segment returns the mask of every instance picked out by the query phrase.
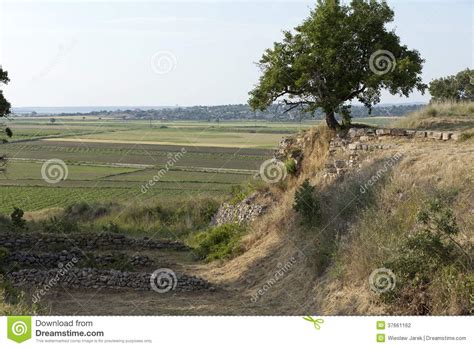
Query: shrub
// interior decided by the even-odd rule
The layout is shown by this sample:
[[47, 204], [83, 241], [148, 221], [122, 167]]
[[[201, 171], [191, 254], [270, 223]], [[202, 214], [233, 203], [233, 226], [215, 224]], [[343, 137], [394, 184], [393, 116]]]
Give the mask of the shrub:
[[14, 209], [10, 216], [12, 225], [15, 230], [25, 230], [26, 228], [26, 221], [27, 220], [23, 219], [24, 213], [22, 209], [15, 207], [14, 208]]
[[242, 252], [240, 240], [246, 230], [242, 226], [235, 224], [227, 224], [211, 228], [196, 235], [192, 243], [195, 245], [195, 251], [200, 258], [210, 261], [220, 259], [225, 259], [233, 257]]
[[99, 218], [108, 214], [116, 205], [112, 203], [95, 203], [79, 202], [70, 205], [66, 208], [64, 214], [68, 219], [73, 220], [90, 221]]
[[[384, 266], [390, 269], [397, 275], [397, 287], [391, 292], [385, 294], [381, 297], [385, 302], [392, 303], [399, 301], [408, 301], [417, 314], [427, 314], [431, 310], [427, 303], [433, 302], [425, 300], [429, 293], [436, 292], [432, 285], [438, 279], [454, 279], [463, 278], [462, 274], [470, 267], [469, 257], [461, 245], [452, 238], [459, 232], [458, 225], [451, 209], [443, 204], [438, 198], [428, 203], [427, 207], [418, 212], [417, 219], [419, 224], [413, 233], [403, 239], [394, 256]], [[450, 294], [461, 294], [457, 300], [466, 295], [471, 286], [457, 282], [459, 286], [456, 291], [449, 290]]]
[[120, 227], [115, 223], [111, 222], [109, 222], [109, 223], [103, 226], [102, 227], [102, 231], [105, 232], [120, 233], [121, 231]]
[[48, 220], [42, 222], [43, 231], [49, 233], [66, 233], [77, 232], [79, 231], [79, 227], [76, 221], [66, 217], [59, 218], [57, 217], [53, 217]]
[[307, 178], [303, 183], [297, 190], [295, 194], [294, 204], [293, 207], [296, 212], [298, 212], [302, 219], [303, 223], [308, 225], [312, 224], [317, 221], [320, 211], [319, 204], [315, 196], [315, 187], [310, 184]]
[[286, 172], [291, 175], [295, 175], [297, 171], [297, 168], [296, 161], [292, 158], [288, 159], [287, 159], [284, 164], [285, 166]]
[[233, 205], [237, 204], [243, 200], [253, 192], [253, 188], [250, 184], [246, 187], [241, 185], [232, 185], [230, 189], [231, 197], [231, 198], [228, 203]]

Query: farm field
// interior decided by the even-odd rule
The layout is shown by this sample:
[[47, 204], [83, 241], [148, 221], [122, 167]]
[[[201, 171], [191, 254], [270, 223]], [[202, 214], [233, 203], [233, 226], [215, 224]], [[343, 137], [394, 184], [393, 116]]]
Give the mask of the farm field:
[[[129, 201], [162, 198], [168, 199], [206, 194], [223, 196], [229, 193], [232, 186], [251, 182], [262, 162], [269, 159], [282, 137], [318, 124], [320, 121], [308, 121], [300, 123], [258, 122], [241, 121], [213, 123], [184, 121], [180, 122], [151, 122], [136, 120], [101, 119], [90, 117], [55, 117], [54, 124], [49, 117], [25, 118], [12, 119], [8, 125], [14, 130], [14, 136], [9, 143], [2, 145], [2, 150], [10, 160], [6, 173], [0, 175], [0, 213], [9, 214], [15, 206], [30, 212], [53, 207], [63, 207], [78, 201], [93, 202]], [[43, 164], [49, 160], [62, 160], [65, 166], [60, 174], [66, 177], [55, 183], [46, 182], [42, 170]], [[372, 117], [355, 121], [383, 125], [395, 119], [387, 117]], [[147, 183], [159, 174], [159, 179], [146, 189]], [[166, 163], [172, 159], [176, 159], [167, 170]]]

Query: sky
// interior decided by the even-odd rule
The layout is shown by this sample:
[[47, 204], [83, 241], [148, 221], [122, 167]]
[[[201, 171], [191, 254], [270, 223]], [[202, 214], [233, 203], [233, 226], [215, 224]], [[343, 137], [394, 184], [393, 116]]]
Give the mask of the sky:
[[[44, 1], [0, 0], [0, 66], [9, 73], [11, 84], [2, 87], [7, 98], [14, 107], [41, 106], [176, 106], [234, 104], [247, 102], [249, 92], [257, 82], [260, 72], [256, 64], [264, 50], [282, 38], [282, 30], [292, 29], [308, 16], [316, 1], [171, 1], [82, 1], [78, 0]], [[434, 78], [454, 74], [462, 69], [474, 67], [473, 18], [474, 0], [419, 1], [389, 1], [389, 5], [395, 10], [395, 21], [390, 25], [401, 38], [401, 43], [418, 50], [426, 61], [423, 70], [423, 80], [428, 83]], [[430, 96], [414, 93], [408, 98], [401, 98], [383, 92], [382, 103], [427, 102]]]

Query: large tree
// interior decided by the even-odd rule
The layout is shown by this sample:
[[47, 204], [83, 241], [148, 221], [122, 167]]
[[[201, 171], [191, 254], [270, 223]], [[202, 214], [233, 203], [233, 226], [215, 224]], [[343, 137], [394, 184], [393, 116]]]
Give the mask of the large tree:
[[[10, 129], [3, 126], [2, 120], [10, 113], [10, 109], [11, 105], [6, 99], [3, 94], [3, 92], [0, 88], [0, 142], [6, 142], [5, 136], [10, 137], [12, 134]], [[9, 83], [8, 73], [0, 67], [0, 85]], [[5, 155], [0, 153], [0, 173], [4, 171], [4, 168], [6, 161]]]
[[283, 41], [274, 43], [273, 47], [265, 51], [259, 63], [262, 73], [257, 85], [250, 93], [249, 105], [254, 109], [264, 110], [275, 101], [287, 105], [288, 110], [292, 108], [303, 107], [306, 112], [313, 112], [320, 107], [325, 112], [327, 125], [334, 130], [340, 126], [336, 118], [336, 113], [343, 115], [346, 120], [350, 121], [350, 101], [354, 99], [358, 100], [370, 109], [380, 101], [381, 90], [386, 89], [392, 94], [407, 96], [415, 89], [424, 92], [426, 85], [422, 83], [421, 74], [423, 60], [417, 51], [400, 44], [400, 40], [393, 30], [388, 30], [385, 25], [393, 20], [395, 14], [385, 2], [354, 0], [348, 5], [342, 5], [336, 0], [319, 0], [315, 8], [307, 19], [292, 32], [285, 30]]
[[432, 97], [432, 101], [437, 102], [452, 101], [456, 102], [465, 101], [474, 101], [474, 70], [466, 68], [465, 70], [461, 71], [455, 75], [439, 78], [432, 81], [429, 85], [429, 91]]

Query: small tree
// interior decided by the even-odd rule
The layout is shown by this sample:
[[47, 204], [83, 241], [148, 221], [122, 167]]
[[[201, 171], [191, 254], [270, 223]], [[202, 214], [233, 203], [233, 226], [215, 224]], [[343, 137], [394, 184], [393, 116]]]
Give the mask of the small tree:
[[338, 0], [319, 0], [316, 7], [302, 24], [295, 28], [295, 33], [285, 30], [283, 41], [274, 43], [273, 48], [267, 49], [258, 64], [263, 72], [258, 84], [250, 93], [249, 105], [254, 109], [264, 110], [274, 102], [280, 100], [289, 107], [286, 111], [302, 106], [306, 112], [314, 113], [318, 108], [324, 111], [327, 125], [332, 129], [336, 129], [340, 126], [335, 116], [337, 112], [342, 114], [346, 124], [350, 118], [350, 100], [357, 99], [369, 109], [380, 101], [381, 90], [386, 89], [392, 94], [407, 96], [416, 88], [423, 93], [427, 86], [421, 82], [422, 59], [416, 50], [410, 50], [404, 45], [400, 44], [400, 40], [394, 31], [387, 30], [385, 25], [393, 20], [394, 12], [385, 2], [354, 0], [348, 5], [341, 5]]
[[468, 68], [454, 75], [439, 78], [432, 81], [429, 85], [429, 91], [432, 97], [431, 101], [436, 102], [452, 101], [456, 102], [465, 101], [474, 101], [474, 70], [468, 69]]

